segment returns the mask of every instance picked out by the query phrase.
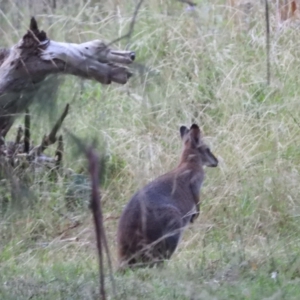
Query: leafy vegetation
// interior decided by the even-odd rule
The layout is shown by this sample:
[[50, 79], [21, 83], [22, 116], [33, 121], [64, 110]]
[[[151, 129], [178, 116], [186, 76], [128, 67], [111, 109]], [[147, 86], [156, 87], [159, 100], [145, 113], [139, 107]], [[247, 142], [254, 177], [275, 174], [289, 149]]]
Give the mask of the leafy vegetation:
[[[240, 25], [233, 22], [234, 8], [224, 6], [224, 1], [199, 1], [195, 11], [186, 11], [184, 4], [174, 1], [149, 0], [141, 7], [129, 48], [137, 52], [137, 63], [148, 66], [139, 73], [125, 86], [103, 86], [90, 81], [81, 81], [72, 77], [65, 78], [60, 90], [56, 105], [32, 108], [32, 138], [36, 141], [49, 129], [48, 112], [55, 119], [68, 101], [72, 106], [64, 124], [70, 131], [86, 141], [96, 139], [105, 144], [108, 164], [103, 183], [103, 199], [104, 221], [113, 262], [116, 291], [114, 296], [107, 274], [106, 286], [111, 299], [298, 299], [300, 291], [300, 224], [299, 175], [300, 150], [299, 73], [300, 52], [298, 32], [292, 25], [277, 30], [275, 16], [271, 6], [271, 85], [266, 84], [265, 28], [263, 7], [256, 3]], [[34, 174], [29, 189], [12, 202], [8, 184], [1, 176], [0, 189], [0, 299], [97, 299], [99, 295], [98, 265], [92, 218], [87, 205], [88, 197], [86, 190], [76, 195], [74, 205], [70, 208], [67, 199], [68, 187], [83, 181], [85, 187], [87, 161], [77, 150], [73, 140], [66, 136], [64, 167], [66, 171], [53, 183], [46, 174]], [[209, 144], [221, 163], [217, 169], [208, 169], [201, 195], [202, 202], [200, 218], [187, 230], [178, 249], [170, 261], [161, 269], [139, 269], [122, 274], [117, 272], [115, 239], [117, 222], [123, 208], [134, 192], [152, 179], [177, 165], [181, 149], [178, 129], [181, 124], [189, 125], [196, 121], [202, 128]], [[108, 1], [102, 4], [77, 0], [76, 4], [57, 0], [57, 8], [51, 12], [38, 6], [34, 9], [40, 26], [52, 39], [79, 42], [97, 38], [111, 40], [127, 32], [136, 1]], [[2, 35], [0, 46], [12, 46], [27, 28], [31, 12], [26, 5], [20, 9], [12, 4], [5, 7], [5, 17], [0, 19]], [[21, 119], [15, 123], [9, 135], [13, 138]], [[122, 40], [118, 45], [124, 47], [128, 41]]]

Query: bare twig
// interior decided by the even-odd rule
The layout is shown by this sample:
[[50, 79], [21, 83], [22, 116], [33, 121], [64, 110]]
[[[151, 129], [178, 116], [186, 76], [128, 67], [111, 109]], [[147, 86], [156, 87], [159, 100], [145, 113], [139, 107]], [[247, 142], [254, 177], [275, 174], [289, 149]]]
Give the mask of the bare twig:
[[269, 13], [269, 5], [268, 0], [265, 0], [265, 11], [266, 29], [266, 57], [267, 79], [267, 85], [270, 85], [270, 30]]
[[21, 139], [23, 134], [23, 130], [21, 126], [18, 127], [16, 138], [14, 142], [7, 143], [6, 151], [6, 155], [12, 167], [13, 166], [15, 165], [15, 156], [16, 154], [19, 150], [20, 142]]
[[78, 138], [67, 130], [66, 130], [75, 142], [81, 151], [85, 152], [89, 163], [89, 169], [91, 178], [92, 192], [90, 207], [93, 213], [94, 218], [99, 258], [100, 286], [100, 292], [102, 299], [105, 299], [104, 281], [103, 266], [103, 259], [102, 244], [105, 250], [108, 262], [109, 271], [109, 275], [111, 280], [113, 292], [116, 297], [116, 291], [114, 279], [112, 272], [112, 266], [106, 235], [103, 224], [103, 218], [101, 206], [101, 194], [99, 190], [99, 164], [104, 170], [104, 160], [102, 156], [99, 163], [99, 158], [93, 147], [87, 148], [83, 142]]
[[61, 134], [58, 139], [58, 144], [55, 154], [55, 163], [56, 169], [59, 169], [60, 165], [61, 166], [63, 155], [64, 147], [63, 142], [63, 138]]
[[46, 134], [44, 137], [41, 144], [33, 149], [31, 151], [30, 155], [33, 153], [37, 153], [38, 157], [49, 145], [51, 145], [55, 143], [57, 139], [56, 138], [57, 131], [60, 129], [61, 125], [67, 114], [69, 109], [69, 104], [67, 104], [64, 111], [59, 119], [56, 123], [48, 136]]
[[127, 44], [129, 44], [130, 39], [133, 32], [134, 26], [136, 21], [137, 15], [142, 4], [144, 0], [140, 0], [137, 5], [134, 12], [130, 25], [129, 30], [126, 34], [114, 40], [107, 45], [107, 47], [111, 46], [111, 45], [120, 41], [126, 38], [127, 38]]
[[294, 117], [292, 113], [288, 111], [288, 113], [291, 117], [297, 126], [300, 128], [300, 125], [296, 118]]
[[[69, 104], [67, 104], [64, 111], [61, 116], [59, 120], [57, 121], [52, 130], [48, 136], [48, 140], [47, 143], [51, 143], [52, 144], [56, 142], [56, 136], [57, 132], [60, 128], [64, 120], [68, 113], [69, 108]], [[46, 144], [46, 148], [48, 145], [49, 144]], [[43, 148], [42, 151], [44, 150]]]
[[180, 2], [185, 3], [192, 7], [196, 6], [196, 3], [193, 2], [188, 0], [177, 0]]
[[26, 111], [24, 125], [24, 153], [28, 154], [30, 149], [30, 116], [29, 111], [27, 108]]
[[23, 134], [23, 129], [20, 125], [18, 128], [18, 129], [15, 142], [15, 144], [17, 147], [20, 142]]
[[57, 235], [60, 236], [64, 235], [66, 232], [79, 226], [83, 224], [79, 221], [77, 219], [74, 223], [73, 220], [71, 225], [70, 225], [66, 228], [58, 233]]
[[101, 197], [98, 187], [98, 182], [99, 172], [98, 167], [99, 163], [99, 159], [97, 155], [92, 148], [86, 149], [86, 153], [89, 163], [89, 168], [91, 179], [92, 190], [91, 203], [91, 207], [93, 214], [96, 232], [97, 245], [98, 249], [99, 261], [100, 285], [100, 291], [101, 299], [106, 299], [104, 281], [103, 262], [102, 243], [103, 223], [101, 205], [100, 203]]

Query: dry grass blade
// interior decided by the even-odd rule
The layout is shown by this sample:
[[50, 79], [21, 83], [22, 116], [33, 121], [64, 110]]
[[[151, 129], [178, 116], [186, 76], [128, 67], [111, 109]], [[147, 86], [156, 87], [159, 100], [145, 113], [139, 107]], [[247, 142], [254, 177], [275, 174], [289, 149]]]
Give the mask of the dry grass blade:
[[56, 141], [56, 136], [57, 132], [60, 128], [64, 120], [68, 113], [69, 108], [69, 104], [67, 104], [64, 111], [61, 116], [60, 118], [54, 126], [48, 137], [48, 142], [53, 143], [57, 142]]
[[300, 128], [300, 124], [297, 120], [290, 111], [289, 113], [288, 111], [288, 113], [291, 117], [297, 126]]
[[[127, 86], [113, 85], [105, 88], [96, 81], [79, 80], [76, 76], [49, 75], [33, 99], [24, 90], [22, 101], [16, 100], [17, 105], [30, 101], [31, 126], [30, 150], [41, 143], [44, 133], [48, 135], [68, 102], [71, 110], [57, 133], [57, 143], [48, 147], [41, 156], [27, 160], [27, 154], [18, 152], [13, 175], [2, 174], [0, 181], [0, 283], [0, 299], [60, 298], [99, 299], [99, 263], [94, 221], [90, 208], [91, 188], [85, 152], [95, 138], [103, 137], [107, 146], [104, 153], [100, 144], [93, 146], [100, 158], [105, 157], [105, 170], [98, 166], [104, 182], [99, 181], [104, 227], [112, 261], [117, 297], [113, 295], [103, 237], [101, 237], [105, 282], [106, 299], [298, 299], [300, 292], [300, 203], [299, 193], [300, 171], [300, 129], [298, 60], [300, 56], [298, 22], [300, 2], [296, 0], [295, 18], [280, 22], [276, 2], [290, 4], [293, 0], [269, 0], [270, 42], [270, 86], [267, 81], [265, 0], [191, 1], [197, 3], [195, 12], [187, 12], [182, 1], [144, 1], [138, 13], [130, 40], [131, 50], [136, 50], [138, 63], [126, 64], [136, 75]], [[206, 140], [216, 153], [220, 161], [220, 169], [216, 171], [208, 170], [204, 186], [200, 216], [184, 233], [180, 246], [172, 259], [165, 262], [163, 270], [152, 268], [128, 270], [124, 273], [117, 273], [118, 262], [116, 236], [117, 225], [123, 208], [136, 191], [150, 181], [176, 165], [181, 146], [176, 136], [177, 126], [190, 122], [201, 122], [207, 135]], [[0, 61], [7, 58], [12, 46], [27, 32], [23, 30], [30, 21], [29, 12], [34, 12], [47, 28], [47, 36], [55, 41], [80, 43], [96, 38], [105, 38], [109, 42], [127, 33], [136, 7], [140, 0], [130, 1], [79, 1], [57, 0], [57, 11], [43, 10], [44, 1], [26, 1], [20, 6], [14, 6], [18, 1], [2, 0], [0, 6], [4, 9], [0, 16], [1, 45], [10, 50], [0, 52]], [[11, 167], [6, 156], [7, 146], [15, 142], [18, 125], [24, 126], [25, 107], [22, 111], [8, 112], [18, 118], [8, 133], [5, 141], [0, 139], [1, 160]], [[54, 153], [58, 146], [59, 134], [63, 135], [64, 149], [63, 160], [56, 179], [48, 175], [55, 167]], [[17, 201], [11, 201], [11, 187], [17, 191], [17, 181], [11, 183], [11, 175], [21, 176], [28, 188], [19, 187], [19, 192], [13, 194]], [[12, 103], [13, 91], [9, 97], [0, 96], [0, 106]], [[80, 138], [81, 145], [65, 133], [66, 128]], [[60, 87], [55, 95], [52, 91], [55, 85], [47, 79], [55, 79]], [[99, 55], [101, 64], [105, 62], [107, 47]], [[126, 38], [115, 44], [123, 50], [127, 42]], [[50, 123], [40, 115], [52, 111]], [[4, 117], [0, 108], [0, 132]], [[94, 58], [86, 55], [81, 65]], [[52, 68], [51, 60], [40, 62]], [[44, 160], [49, 152], [53, 161]], [[19, 149], [24, 149], [24, 134]], [[76, 95], [75, 100], [71, 104], [70, 95]], [[63, 69], [63, 62], [59, 61], [57, 66]], [[141, 63], [150, 67], [146, 71]], [[278, 25], [274, 16], [278, 13]], [[0, 165], [0, 174], [5, 172]]]
[[266, 59], [267, 77], [267, 85], [270, 85], [270, 29], [269, 12], [269, 7], [268, 0], [265, 0], [265, 12], [266, 30]]
[[133, 32], [134, 26], [136, 21], [137, 15], [142, 4], [144, 0], [140, 0], [137, 5], [134, 12], [131, 23], [130, 24], [129, 31], [124, 35], [114, 40], [107, 45], [107, 47], [111, 46], [111, 45], [120, 41], [126, 38], [128, 39], [127, 42], [128, 45], [130, 40], [130, 39]]

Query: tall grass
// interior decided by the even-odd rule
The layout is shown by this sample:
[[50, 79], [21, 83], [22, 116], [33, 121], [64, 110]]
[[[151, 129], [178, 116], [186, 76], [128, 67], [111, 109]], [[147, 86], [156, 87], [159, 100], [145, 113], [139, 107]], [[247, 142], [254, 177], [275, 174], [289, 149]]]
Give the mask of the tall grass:
[[[118, 299], [298, 299], [300, 271], [300, 202], [299, 198], [300, 118], [298, 97], [300, 82], [298, 67], [300, 54], [298, 31], [291, 27], [276, 30], [275, 15], [271, 8], [271, 85], [266, 84], [265, 26], [263, 6], [255, 5], [240, 25], [236, 25], [232, 17], [233, 9], [225, 6], [223, 1], [200, 1], [195, 11], [185, 11], [184, 5], [175, 1], [150, 0], [145, 2], [139, 13], [129, 48], [137, 52], [137, 62], [147, 66], [146, 71], [135, 76], [126, 86], [106, 86], [72, 77], [64, 78], [57, 101], [57, 115], [67, 102], [71, 102], [71, 111], [65, 121], [65, 126], [75, 134], [87, 140], [96, 137], [107, 146], [108, 167], [103, 187], [103, 204], [105, 224], [114, 265], [117, 266], [115, 245], [116, 225], [122, 209], [134, 192], [152, 179], [176, 166], [181, 150], [178, 126], [195, 122], [202, 127], [208, 143], [221, 162], [218, 169], [208, 169], [201, 195], [201, 216], [186, 232], [178, 250], [163, 269], [142, 269], [115, 275]], [[83, 191], [86, 186], [83, 175], [87, 165], [83, 156], [78, 155], [74, 142], [66, 137], [65, 169], [84, 181], [77, 189], [81, 190], [70, 209], [64, 197], [74, 182], [68, 177], [61, 176], [55, 184], [44, 174], [36, 175], [28, 192], [30, 197], [21, 199], [0, 216], [0, 299], [97, 299], [98, 289], [96, 247], [91, 217], [88, 207], [89, 192]], [[52, 39], [79, 42], [95, 39], [112, 40], [127, 32], [136, 1], [115, 1], [104, 3], [79, 1], [62, 5], [62, 1], [58, 0], [56, 10], [35, 7], [35, 15], [40, 25]], [[1, 19], [1, 46], [11, 46], [25, 33], [31, 12], [25, 4], [20, 11], [10, 1]], [[41, 116], [39, 107], [33, 110], [33, 137], [36, 143], [50, 129], [46, 110]], [[116, 46], [124, 49], [127, 42], [122, 40]], [[9, 134], [13, 136], [21, 118]]]

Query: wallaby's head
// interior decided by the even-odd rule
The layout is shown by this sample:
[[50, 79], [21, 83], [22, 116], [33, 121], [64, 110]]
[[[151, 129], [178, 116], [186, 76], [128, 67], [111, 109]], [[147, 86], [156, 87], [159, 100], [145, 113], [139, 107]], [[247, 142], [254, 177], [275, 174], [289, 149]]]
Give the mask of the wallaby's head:
[[183, 126], [180, 127], [180, 134], [184, 144], [184, 148], [182, 156], [182, 161], [188, 162], [192, 162], [196, 163], [210, 167], [215, 167], [219, 164], [217, 159], [210, 150], [210, 149], [203, 141], [201, 132], [199, 126], [194, 124], [188, 129], [187, 127]]

